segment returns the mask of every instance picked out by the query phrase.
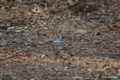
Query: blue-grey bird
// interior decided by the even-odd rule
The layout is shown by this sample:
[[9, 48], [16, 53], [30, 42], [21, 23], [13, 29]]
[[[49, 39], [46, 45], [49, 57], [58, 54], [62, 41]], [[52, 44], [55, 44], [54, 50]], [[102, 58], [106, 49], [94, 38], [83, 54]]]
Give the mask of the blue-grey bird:
[[53, 44], [51, 45], [63, 45], [65, 42], [65, 36], [61, 36], [63, 37], [59, 38], [51, 43]]

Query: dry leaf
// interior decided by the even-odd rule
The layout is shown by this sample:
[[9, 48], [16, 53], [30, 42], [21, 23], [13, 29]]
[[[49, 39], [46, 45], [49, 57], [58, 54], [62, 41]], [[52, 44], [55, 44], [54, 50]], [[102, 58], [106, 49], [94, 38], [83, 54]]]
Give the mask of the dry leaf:
[[106, 13], [104, 9], [101, 9], [103, 15], [104, 14]]
[[44, 75], [43, 74], [43, 78], [48, 78], [48, 76]]
[[16, 61], [11, 62], [14, 64], [16, 64]]
[[65, 43], [66, 46], [72, 46], [72, 44], [70, 43]]
[[77, 30], [77, 34], [78, 33], [84, 34], [87, 33], [87, 30], [79, 30], [81, 29]]
[[86, 26], [82, 26], [82, 29], [86, 28], [84, 27]]
[[39, 73], [38, 76], [41, 76]]
[[30, 78], [29, 79], [35, 78], [33, 77], [35, 76], [30, 76]]
[[97, 8], [97, 12], [100, 12], [99, 8]]
[[115, 29], [110, 29], [109, 33], [110, 31], [110, 33], [115, 32]]
[[44, 58], [46, 55], [45, 54], [41, 54], [41, 58]]
[[28, 51], [29, 50], [25, 50], [24, 53], [27, 53]]
[[83, 18], [87, 16], [86, 15], [82, 15]]
[[92, 53], [88, 53], [87, 55], [92, 55]]
[[11, 49], [11, 52], [15, 52], [15, 50], [13, 49]]
[[17, 3], [14, 2], [12, 2], [11, 5], [13, 6]]
[[42, 46], [40, 49], [44, 49]]
[[70, 67], [70, 64], [68, 64], [67, 67]]
[[111, 24], [110, 26], [116, 27], [120, 27], [119, 25], [115, 24]]
[[110, 5], [114, 2], [106, 2], [106, 4]]
[[29, 72], [26, 70], [21, 70], [24, 72]]
[[55, 53], [50, 53], [53, 55], [55, 55]]
[[63, 56], [64, 59], [70, 57], [70, 55], [66, 54]]
[[20, 56], [20, 54], [14, 54], [14, 56]]
[[84, 55], [79, 55], [79, 57], [82, 57]]
[[52, 77], [56, 75], [56, 73], [54, 73], [50, 75]]
[[100, 50], [100, 52], [105, 52], [102, 50]]
[[21, 60], [25, 61], [27, 59], [24, 58]]
[[47, 27], [47, 25], [43, 26], [46, 27]]
[[88, 75], [85, 75], [85, 77], [88, 77]]
[[102, 42], [99, 40], [94, 40], [93, 42], [97, 44], [100, 44]]
[[3, 52], [5, 49], [6, 48], [2, 48]]
[[111, 63], [114, 63], [116, 61], [112, 60]]

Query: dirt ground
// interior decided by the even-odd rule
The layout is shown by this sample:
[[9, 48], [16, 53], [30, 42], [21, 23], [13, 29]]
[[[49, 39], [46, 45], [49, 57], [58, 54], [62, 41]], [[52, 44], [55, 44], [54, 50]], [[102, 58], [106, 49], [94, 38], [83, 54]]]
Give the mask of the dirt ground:
[[[78, 0], [78, 2], [70, 2], [66, 0], [37, 0], [39, 1], [33, 0], [2, 0], [0, 3], [0, 80], [120, 80], [120, 78], [116, 78], [120, 75], [120, 8], [120, 0], [101, 0], [97, 1], [91, 0], [86, 1], [82, 0]], [[55, 45], [51, 45], [51, 42], [62, 36], [66, 36], [66, 41], [64, 45], [60, 46]]]

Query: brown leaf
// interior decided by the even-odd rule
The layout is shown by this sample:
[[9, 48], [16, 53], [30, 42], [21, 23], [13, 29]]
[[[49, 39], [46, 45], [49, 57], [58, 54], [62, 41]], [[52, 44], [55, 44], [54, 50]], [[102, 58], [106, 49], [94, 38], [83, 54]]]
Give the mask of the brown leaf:
[[56, 73], [54, 73], [50, 75], [52, 77], [56, 75]]
[[97, 11], [100, 12], [99, 8], [97, 8]]
[[69, 67], [70, 67], [71, 64], [66, 65]]
[[45, 49], [42, 47], [40, 47], [40, 49]]
[[93, 42], [97, 44], [100, 44], [102, 42], [99, 40], [94, 40]]
[[100, 50], [100, 52], [105, 52], [102, 50]]
[[88, 53], [87, 55], [92, 55], [92, 53]]
[[39, 73], [38, 76], [41, 76]]
[[44, 75], [43, 74], [43, 78], [48, 78], [48, 76]]
[[77, 32], [78, 33], [84, 34], [87, 33], [87, 30], [82, 29], [78, 29]]
[[69, 43], [65, 43], [66, 46], [72, 46], [74, 44]]
[[111, 24], [111, 26], [116, 27], [120, 27], [119, 25], [115, 24]]
[[43, 26], [46, 27], [47, 27], [47, 25]]
[[13, 6], [16, 4], [14, 1], [10, 4]]
[[33, 77], [35, 76], [30, 76], [30, 78], [29, 79], [35, 78]]
[[55, 55], [55, 53], [50, 53], [53, 55]]
[[106, 2], [106, 4], [110, 5], [114, 2]]
[[67, 54], [66, 54], [62, 57], [65, 59], [71, 56]]
[[13, 49], [11, 49], [11, 52], [15, 52], [15, 50]]
[[24, 58], [21, 60], [25, 61], [27, 59]]
[[16, 64], [16, 61], [11, 62], [14, 64]]
[[14, 56], [20, 56], [20, 54], [14, 54]]
[[21, 70], [24, 72], [29, 72], [26, 70]]
[[104, 14], [106, 13], [104, 9], [101, 9], [103, 15]]
[[88, 77], [88, 75], [85, 75], [85, 77]]

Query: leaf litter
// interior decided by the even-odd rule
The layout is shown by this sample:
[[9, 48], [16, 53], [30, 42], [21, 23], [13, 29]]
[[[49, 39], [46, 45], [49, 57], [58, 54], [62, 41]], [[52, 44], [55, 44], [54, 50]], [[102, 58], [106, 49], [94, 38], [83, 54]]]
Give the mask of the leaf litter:
[[[120, 58], [119, 51], [120, 46], [119, 43], [120, 36], [119, 33], [119, 19], [120, 15], [119, 8], [119, 1], [103, 0], [97, 1], [91, 0], [86, 1], [70, 0], [72, 2], [60, 0], [51, 0], [53, 1], [45, 0], [38, 0], [40, 1], [33, 0], [29, 1], [25, 0], [18, 0], [14, 1], [10, 0], [2, 0], [0, 3], [0, 61], [1, 59], [0, 66], [0, 71], [1, 73], [0, 78], [9, 80], [10, 79], [14, 80], [18, 79], [22, 80], [24, 79], [37, 80], [41, 79], [43, 80], [58, 79], [67, 80], [74, 79], [93, 80], [93, 79], [97, 80], [101, 80], [109, 78], [113, 78], [120, 79], [116, 77], [120, 75], [119, 66], [119, 56]], [[50, 42], [61, 36], [66, 36], [66, 43], [61, 46], [52, 46]], [[99, 6], [95, 5], [99, 3]], [[90, 76], [92, 72], [92, 77]]]

